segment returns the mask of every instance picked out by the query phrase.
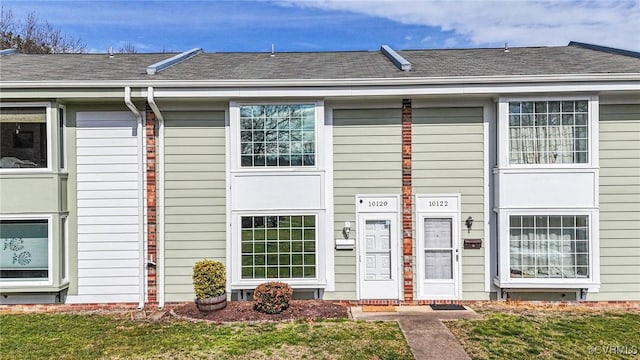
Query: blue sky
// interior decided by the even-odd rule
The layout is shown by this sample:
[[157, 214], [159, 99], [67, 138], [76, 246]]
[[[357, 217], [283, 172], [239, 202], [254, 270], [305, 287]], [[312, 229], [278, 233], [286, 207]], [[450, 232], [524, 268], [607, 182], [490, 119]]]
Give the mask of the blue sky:
[[141, 52], [180, 51], [200, 46], [207, 52], [242, 51], [270, 51], [272, 43], [281, 51], [378, 50], [381, 44], [388, 44], [397, 49], [438, 48], [501, 47], [506, 42], [511, 46], [544, 46], [565, 45], [571, 40], [640, 51], [640, 0], [618, 1], [536, 1], [514, 0], [490, 1], [439, 1], [327, 0], [211, 1], [37, 1], [2, 0], [4, 10], [10, 9], [18, 20], [31, 11], [65, 33], [82, 39], [90, 52], [105, 52], [111, 47], [115, 50], [130, 42]]

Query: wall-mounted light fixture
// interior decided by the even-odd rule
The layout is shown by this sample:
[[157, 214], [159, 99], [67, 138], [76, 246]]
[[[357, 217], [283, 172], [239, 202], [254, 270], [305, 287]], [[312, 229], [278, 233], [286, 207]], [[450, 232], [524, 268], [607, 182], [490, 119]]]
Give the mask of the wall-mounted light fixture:
[[349, 235], [351, 231], [351, 223], [349, 222], [345, 222], [344, 224], [343, 231], [343, 235], [345, 239], [349, 239]]
[[472, 229], [472, 225], [474, 221], [472, 217], [470, 216], [466, 219], [465, 224], [467, 228], [469, 233], [470, 233], [471, 229]]

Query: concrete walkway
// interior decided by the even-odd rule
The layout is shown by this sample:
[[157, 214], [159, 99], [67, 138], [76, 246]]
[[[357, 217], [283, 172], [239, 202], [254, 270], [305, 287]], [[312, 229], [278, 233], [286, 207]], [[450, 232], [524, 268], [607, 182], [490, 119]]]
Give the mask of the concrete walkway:
[[363, 312], [361, 307], [351, 307], [352, 318], [359, 320], [384, 321], [397, 321], [407, 340], [415, 359], [420, 360], [433, 359], [454, 360], [470, 358], [456, 339], [440, 320], [475, 319], [482, 318], [471, 309], [461, 310], [434, 311], [428, 306], [398, 306], [396, 312]]

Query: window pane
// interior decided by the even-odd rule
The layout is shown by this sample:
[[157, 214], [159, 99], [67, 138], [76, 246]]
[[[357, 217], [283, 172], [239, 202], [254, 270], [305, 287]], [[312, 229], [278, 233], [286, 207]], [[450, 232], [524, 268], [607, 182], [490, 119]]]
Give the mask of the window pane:
[[586, 163], [588, 159], [588, 142], [589, 144], [587, 101], [571, 101], [562, 101], [510, 102], [508, 118], [509, 130], [509, 163], [514, 164], [565, 164]]
[[44, 108], [2, 108], [0, 111], [0, 168], [47, 168], [47, 134], [46, 113]]
[[[256, 155], [250, 162], [248, 157], [241, 157], [241, 167], [265, 167], [315, 166], [315, 105], [254, 105], [252, 106], [241, 106], [240, 113], [240, 145], [242, 154], [249, 154], [251, 148]], [[267, 156], [256, 156], [263, 153]]]
[[509, 218], [510, 254], [510, 278], [583, 278], [588, 276], [589, 256], [589, 241], [588, 216], [584, 215], [572, 215], [528, 216], [514, 215]]
[[290, 278], [314, 278], [316, 274], [316, 216], [304, 216], [247, 216], [241, 217], [242, 231], [242, 244], [241, 248], [242, 268], [242, 279]]
[[48, 279], [48, 220], [1, 220], [0, 223], [0, 255], [0, 278], [5, 279], [23, 279], [27, 278], [36, 279]]

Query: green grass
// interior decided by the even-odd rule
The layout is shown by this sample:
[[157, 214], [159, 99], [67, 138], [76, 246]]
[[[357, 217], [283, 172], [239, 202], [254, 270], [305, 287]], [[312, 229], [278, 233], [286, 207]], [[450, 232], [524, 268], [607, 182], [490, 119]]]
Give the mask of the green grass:
[[557, 312], [508, 314], [490, 311], [484, 313], [484, 320], [462, 320], [445, 323], [459, 340], [469, 355], [475, 359], [527, 359], [531, 358], [552, 359], [635, 359], [640, 358], [640, 313], [625, 312], [611, 313], [575, 313]]
[[218, 325], [204, 322], [168, 321], [153, 323], [130, 321], [126, 315], [111, 316], [55, 314], [13, 314], [0, 316], [0, 359], [7, 359], [164, 359], [339, 359], [412, 359], [411, 352], [397, 324], [392, 322], [359, 322], [344, 320], [311, 323], [299, 322], [265, 323]]

